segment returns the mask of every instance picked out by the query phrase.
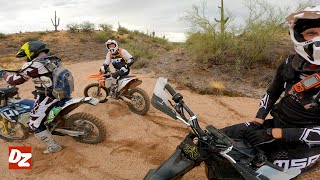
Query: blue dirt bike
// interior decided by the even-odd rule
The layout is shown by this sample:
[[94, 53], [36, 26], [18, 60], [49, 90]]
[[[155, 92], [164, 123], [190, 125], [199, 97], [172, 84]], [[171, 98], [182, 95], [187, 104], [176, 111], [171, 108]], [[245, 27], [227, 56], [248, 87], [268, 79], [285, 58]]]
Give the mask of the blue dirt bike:
[[[103, 142], [105, 138], [105, 128], [102, 122], [96, 117], [88, 113], [80, 112], [70, 115], [71, 112], [82, 104], [98, 105], [99, 100], [91, 97], [86, 97], [84, 98], [73, 98], [63, 99], [54, 105], [45, 118], [45, 124], [50, 131], [55, 135], [66, 135], [71, 136], [78, 142], [89, 144], [95, 144]], [[9, 86], [4, 88], [0, 87], [0, 138], [7, 141], [24, 140], [28, 138], [31, 131], [28, 125], [31, 110], [35, 101], [27, 99], [20, 100], [18, 88], [14, 86]], [[2, 73], [5, 71], [0, 71], [0, 82], [2, 78]], [[11, 72], [18, 72], [16, 71], [8, 71]]]

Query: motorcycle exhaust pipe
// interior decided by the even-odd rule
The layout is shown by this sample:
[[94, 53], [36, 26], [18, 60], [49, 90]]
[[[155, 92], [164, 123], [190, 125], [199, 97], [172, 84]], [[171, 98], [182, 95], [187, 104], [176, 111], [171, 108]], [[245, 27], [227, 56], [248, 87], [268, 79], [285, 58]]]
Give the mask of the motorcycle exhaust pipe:
[[70, 130], [57, 128], [58, 129], [54, 129], [54, 131], [64, 134], [71, 136], [78, 136], [86, 134], [83, 132]]
[[127, 103], [133, 104], [132, 103], [132, 101], [128, 98], [122, 95], [119, 97], [126, 102]]

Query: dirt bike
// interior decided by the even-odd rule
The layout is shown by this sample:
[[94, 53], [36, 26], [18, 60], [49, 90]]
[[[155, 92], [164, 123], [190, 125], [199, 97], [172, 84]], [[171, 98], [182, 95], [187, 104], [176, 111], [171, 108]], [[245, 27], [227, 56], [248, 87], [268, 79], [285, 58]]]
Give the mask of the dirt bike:
[[126, 76], [118, 79], [115, 85], [112, 84], [112, 80], [111, 73], [107, 73], [105, 74], [92, 74], [87, 77], [89, 78], [94, 78], [98, 80], [98, 83], [93, 83], [86, 86], [84, 90], [84, 95], [87, 97], [91, 96], [99, 99], [99, 102], [102, 103], [107, 102], [109, 97], [110, 98], [118, 100], [122, 100], [128, 104], [129, 110], [137, 114], [142, 115], [146, 114], [150, 107], [150, 99], [147, 93], [142, 89], [137, 87], [143, 82], [136, 76]]
[[[89, 144], [95, 144], [103, 142], [105, 138], [105, 128], [102, 122], [96, 117], [88, 113], [80, 112], [70, 115], [71, 112], [82, 104], [88, 104], [95, 105], [99, 102], [96, 98], [89, 97], [83, 98], [73, 98], [63, 99], [55, 104], [51, 109], [45, 118], [45, 124], [52, 134], [64, 136], [65, 135], [71, 136], [78, 142]], [[14, 86], [9, 86], [5, 88], [0, 88], [0, 138], [8, 141], [23, 140], [27, 139], [32, 132], [27, 123], [28, 123], [31, 110], [35, 101], [27, 99], [20, 100], [18, 88]], [[2, 76], [2, 71], [0, 71], [0, 81]]]
[[[283, 180], [293, 178], [300, 174], [301, 170], [297, 168], [290, 168], [286, 170], [268, 161], [265, 155], [260, 151], [244, 141], [235, 140], [230, 138], [221, 131], [213, 126], [210, 125], [203, 129], [199, 125], [197, 117], [184, 102], [181, 94], [176, 92], [167, 82], [167, 80], [163, 78], [159, 78], [155, 87], [151, 101], [152, 105], [157, 109], [174, 119], [178, 119], [192, 129], [189, 135], [188, 144], [186, 140], [182, 142], [169, 159], [164, 162], [158, 168], [149, 170], [144, 179], [149, 180], [179, 179], [189, 171], [202, 162], [205, 162], [206, 168], [206, 173], [208, 178], [219, 178], [218, 175], [220, 173], [220, 178], [232, 177], [228, 179], [262, 180], [273, 179], [279, 179]], [[172, 95], [173, 102], [169, 100], [169, 97], [167, 91]], [[207, 152], [203, 158], [203, 152]], [[215, 169], [212, 171], [212, 166]], [[219, 172], [225, 172], [222, 174]]]

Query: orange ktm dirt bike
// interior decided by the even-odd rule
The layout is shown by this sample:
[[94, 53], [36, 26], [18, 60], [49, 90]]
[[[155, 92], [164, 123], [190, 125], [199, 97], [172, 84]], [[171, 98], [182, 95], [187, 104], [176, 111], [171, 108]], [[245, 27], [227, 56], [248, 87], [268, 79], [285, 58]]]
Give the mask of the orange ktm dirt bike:
[[143, 82], [136, 76], [126, 76], [119, 79], [113, 85], [113, 79], [110, 72], [106, 74], [92, 74], [87, 77], [89, 78], [93, 78], [97, 79], [98, 83], [93, 83], [86, 86], [84, 90], [84, 95], [87, 97], [91, 96], [98, 99], [100, 103], [106, 102], [110, 98], [118, 100], [122, 100], [128, 104], [129, 110], [137, 114], [142, 115], [146, 114], [150, 107], [150, 99], [147, 93], [142, 89], [137, 87]]

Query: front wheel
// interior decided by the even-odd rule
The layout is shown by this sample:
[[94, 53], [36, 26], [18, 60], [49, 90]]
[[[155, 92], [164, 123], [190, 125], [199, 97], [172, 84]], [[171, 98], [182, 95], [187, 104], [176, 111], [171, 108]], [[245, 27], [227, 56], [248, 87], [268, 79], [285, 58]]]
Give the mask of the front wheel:
[[148, 111], [150, 107], [150, 99], [148, 95], [143, 89], [139, 88], [135, 87], [137, 88], [130, 89], [128, 93], [128, 97], [131, 101], [133, 103], [129, 103], [128, 106], [131, 111], [137, 114], [141, 115], [145, 115]]
[[75, 137], [73, 137], [76, 141], [87, 144], [96, 144], [100, 143], [104, 141], [106, 132], [105, 127], [101, 121], [96, 117], [90, 114], [82, 112], [78, 113], [76, 113], [70, 116], [66, 121], [67, 128], [68, 127], [72, 129], [70, 130], [81, 131], [85, 132], [85, 134], [81, 136]]
[[18, 140], [24, 140], [28, 138], [29, 137], [29, 133], [27, 129], [22, 125], [17, 123], [9, 122], [10, 121], [6, 122], [0, 120], [0, 138], [6, 141], [12, 142]]
[[102, 87], [97, 83], [92, 83], [85, 87], [84, 92], [84, 96], [87, 97], [93, 97], [99, 100], [99, 103], [103, 103], [107, 101], [108, 100], [107, 97], [109, 93], [109, 89], [105, 88], [107, 87]]

